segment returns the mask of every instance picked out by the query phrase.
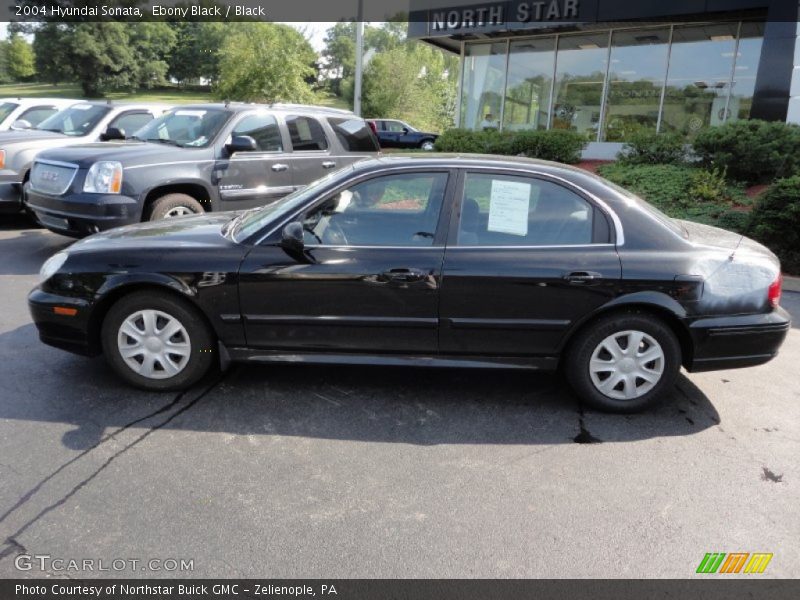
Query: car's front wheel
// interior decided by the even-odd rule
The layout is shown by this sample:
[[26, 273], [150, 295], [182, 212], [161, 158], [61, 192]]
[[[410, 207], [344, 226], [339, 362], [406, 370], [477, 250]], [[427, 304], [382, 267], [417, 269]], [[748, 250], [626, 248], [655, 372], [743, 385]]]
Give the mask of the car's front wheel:
[[681, 363], [681, 351], [679, 342], [669, 326], [657, 317], [640, 313], [621, 313], [602, 318], [577, 335], [567, 353], [565, 374], [576, 393], [589, 405], [603, 411], [627, 413], [639, 411], [658, 402], [674, 385]]
[[111, 307], [103, 322], [101, 333], [104, 354], [112, 367], [123, 379], [140, 388], [155, 391], [171, 391], [184, 389], [196, 382], [210, 369], [215, 355], [213, 336], [199, 313], [188, 304], [169, 294], [147, 291], [134, 293], [122, 298]]
[[424, 150], [425, 151], [433, 151], [435, 147], [435, 144], [433, 140], [423, 140], [420, 144], [420, 149]]
[[154, 221], [162, 219], [202, 214], [204, 210], [201, 204], [194, 198], [186, 194], [178, 193], [171, 193], [163, 196], [154, 201], [149, 212], [149, 220]]

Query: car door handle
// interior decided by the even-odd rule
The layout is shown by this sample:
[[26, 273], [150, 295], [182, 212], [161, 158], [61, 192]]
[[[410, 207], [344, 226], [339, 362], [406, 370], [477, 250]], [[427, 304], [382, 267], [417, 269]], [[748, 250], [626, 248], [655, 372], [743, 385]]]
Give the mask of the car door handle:
[[332, 168], [336, 166], [336, 163], [333, 161], [325, 161], [323, 162], [322, 163], [322, 167], [326, 169], [328, 169]]
[[419, 269], [401, 268], [396, 268], [382, 273], [379, 278], [382, 281], [386, 282], [390, 281], [395, 282], [409, 283], [423, 281], [427, 279], [428, 273]]
[[564, 276], [564, 278], [571, 283], [580, 284], [589, 283], [602, 278], [600, 273], [589, 271], [573, 271]]
[[271, 167], [272, 171], [278, 172], [282, 172], [287, 170], [289, 165], [285, 164], [275, 164]]

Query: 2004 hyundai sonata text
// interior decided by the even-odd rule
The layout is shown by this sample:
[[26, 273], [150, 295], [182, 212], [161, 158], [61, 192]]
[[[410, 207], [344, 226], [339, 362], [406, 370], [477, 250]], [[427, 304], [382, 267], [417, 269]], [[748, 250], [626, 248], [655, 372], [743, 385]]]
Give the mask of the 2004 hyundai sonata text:
[[123, 227], [91, 236], [49, 259], [42, 267], [40, 284], [28, 297], [31, 311], [44, 343], [82, 354], [104, 354], [114, 370], [129, 383], [150, 390], [178, 390], [195, 383], [218, 361], [346, 363], [548, 369], [561, 368], [580, 398], [598, 409], [635, 412], [657, 401], [670, 390], [682, 364], [689, 372], [758, 365], [774, 358], [790, 327], [789, 315], [778, 306], [782, 280], [778, 260], [765, 246], [727, 231], [668, 218], [632, 194], [592, 174], [568, 166], [526, 159], [441, 155], [369, 159], [332, 174], [271, 205], [241, 213], [215, 213]]

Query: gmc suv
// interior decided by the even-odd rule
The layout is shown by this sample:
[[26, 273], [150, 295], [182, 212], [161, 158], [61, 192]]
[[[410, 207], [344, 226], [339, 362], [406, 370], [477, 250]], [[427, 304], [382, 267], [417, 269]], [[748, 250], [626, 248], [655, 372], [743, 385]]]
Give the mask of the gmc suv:
[[142, 127], [164, 112], [166, 106], [151, 104], [113, 104], [103, 101], [75, 103], [57, 112], [31, 129], [0, 132], [0, 212], [17, 212], [23, 207], [22, 188], [28, 178], [34, 157], [42, 150], [62, 147], [81, 143], [125, 138], [126, 132], [130, 133]]
[[42, 225], [57, 233], [78, 237], [126, 224], [212, 211], [237, 210], [268, 204], [336, 169], [379, 152], [378, 143], [365, 121], [348, 111], [298, 105], [228, 104], [189, 105], [172, 109], [121, 143], [83, 145], [42, 152], [35, 160], [26, 189], [26, 203]]

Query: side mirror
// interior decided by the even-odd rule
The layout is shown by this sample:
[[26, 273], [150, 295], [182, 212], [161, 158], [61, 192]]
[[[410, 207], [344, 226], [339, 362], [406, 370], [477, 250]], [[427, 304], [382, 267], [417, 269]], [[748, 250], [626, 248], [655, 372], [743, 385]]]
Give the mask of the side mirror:
[[10, 127], [13, 130], [26, 130], [32, 128], [32, 124], [28, 121], [23, 119], [15, 120]]
[[124, 130], [116, 127], [109, 127], [100, 137], [101, 141], [124, 140], [126, 139], [126, 134]]
[[243, 136], [233, 136], [228, 144], [226, 144], [226, 148], [230, 154], [240, 152], [257, 151], [258, 148], [256, 140], [250, 136], [241, 135]]
[[406, 127], [405, 126], [402, 130], [403, 134], [406, 135], [408, 134], [410, 130]]
[[284, 249], [295, 252], [302, 252], [304, 248], [304, 242], [303, 227], [301, 223], [296, 221], [287, 224], [282, 231], [281, 245]]

